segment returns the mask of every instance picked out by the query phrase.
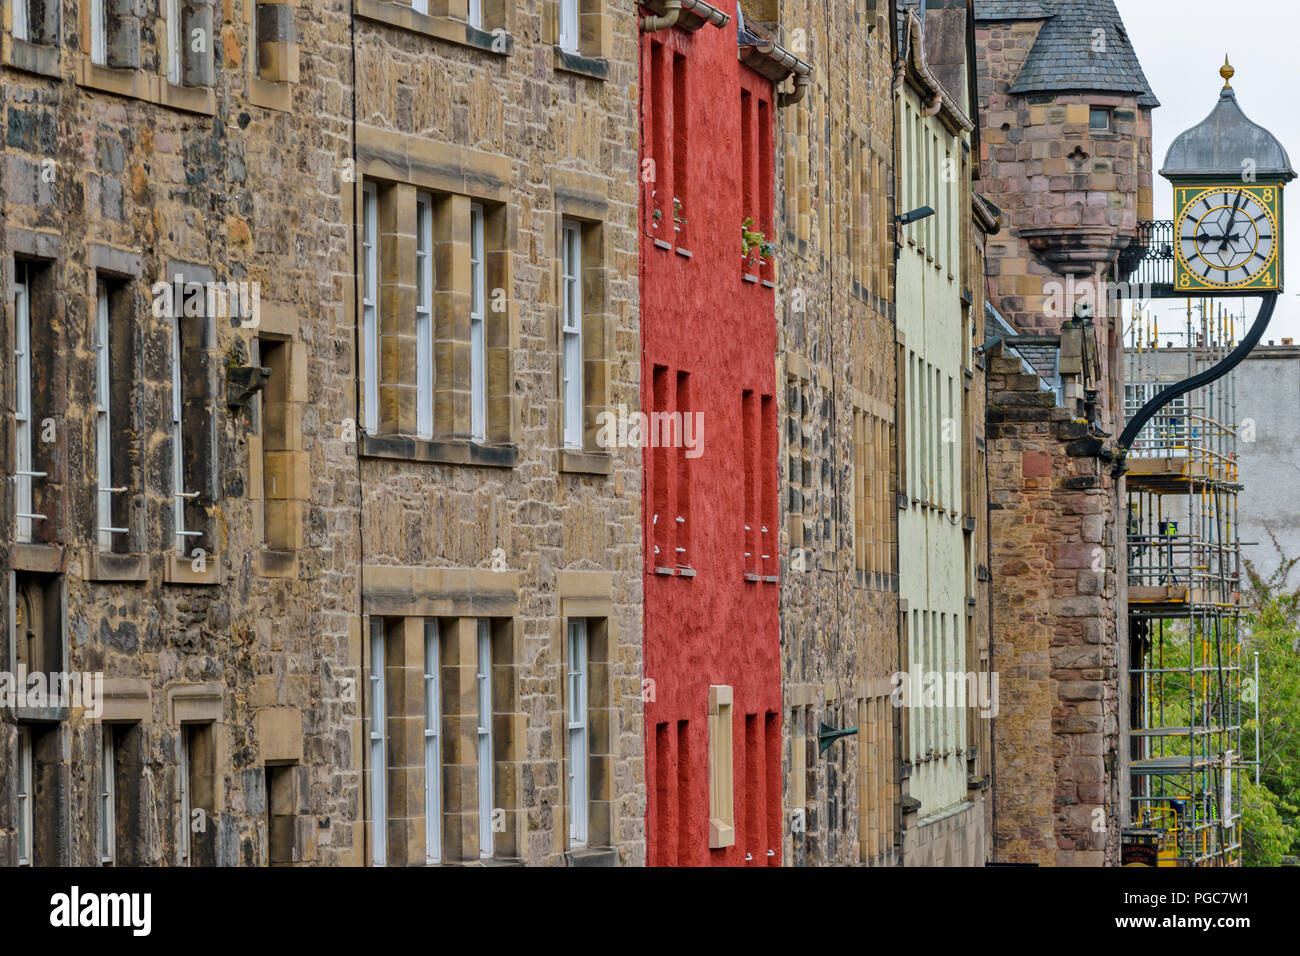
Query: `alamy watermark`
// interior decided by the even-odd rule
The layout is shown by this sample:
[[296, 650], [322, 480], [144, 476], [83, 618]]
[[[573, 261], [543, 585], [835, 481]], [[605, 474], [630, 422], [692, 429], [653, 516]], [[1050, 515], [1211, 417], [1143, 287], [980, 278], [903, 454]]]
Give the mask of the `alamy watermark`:
[[895, 707], [924, 708], [964, 708], [970, 706], [977, 707], [982, 718], [996, 718], [999, 708], [999, 673], [993, 672], [913, 671], [893, 674], [891, 699]]
[[602, 411], [596, 417], [599, 430], [595, 440], [601, 449], [622, 448], [682, 448], [688, 459], [700, 458], [704, 449], [704, 412], [629, 412], [626, 405], [620, 404], [616, 411]]
[[0, 707], [21, 709], [32, 708], [62, 708], [81, 709], [88, 719], [97, 719], [103, 714], [103, 672], [28, 672], [25, 665], [20, 664], [16, 672], [0, 671]]
[[260, 323], [260, 283], [241, 281], [186, 281], [181, 274], [176, 274], [171, 281], [158, 281], [151, 287], [153, 316], [160, 318], [229, 318], [232, 325], [248, 328], [257, 328]]

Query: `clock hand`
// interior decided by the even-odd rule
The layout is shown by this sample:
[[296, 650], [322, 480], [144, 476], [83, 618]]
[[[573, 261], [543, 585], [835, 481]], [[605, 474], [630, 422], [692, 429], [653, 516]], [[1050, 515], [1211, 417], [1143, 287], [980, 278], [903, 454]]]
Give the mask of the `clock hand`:
[[1243, 191], [1239, 189], [1233, 208], [1231, 217], [1225, 229], [1225, 234], [1220, 246], [1220, 252], [1225, 251], [1230, 240], [1230, 234], [1235, 225], [1237, 215], [1243, 194]]

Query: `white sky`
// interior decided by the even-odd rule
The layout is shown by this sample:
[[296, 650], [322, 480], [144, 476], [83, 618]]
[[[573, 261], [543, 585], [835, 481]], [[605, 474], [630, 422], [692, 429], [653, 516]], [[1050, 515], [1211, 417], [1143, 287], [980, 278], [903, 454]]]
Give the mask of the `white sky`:
[[[1172, 185], [1158, 173], [1171, 142], [1181, 132], [1200, 122], [1213, 109], [1223, 82], [1218, 72], [1227, 53], [1236, 72], [1232, 82], [1240, 106], [1250, 119], [1271, 131], [1282, 143], [1298, 173], [1300, 160], [1300, 4], [1295, 0], [1115, 0], [1144, 71], [1161, 105], [1154, 112], [1155, 214], [1158, 219], [1172, 219]], [[1284, 241], [1286, 291], [1263, 339], [1300, 338], [1300, 178], [1285, 188], [1287, 229]], [[1185, 313], [1185, 300], [1156, 301], [1161, 328], [1166, 328], [1166, 315]], [[1252, 321], [1258, 307], [1257, 300], [1245, 300], [1245, 311]]]

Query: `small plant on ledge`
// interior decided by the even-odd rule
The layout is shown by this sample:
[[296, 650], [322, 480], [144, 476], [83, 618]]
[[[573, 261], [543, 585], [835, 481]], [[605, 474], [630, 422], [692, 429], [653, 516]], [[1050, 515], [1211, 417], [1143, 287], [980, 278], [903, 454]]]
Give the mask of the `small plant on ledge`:
[[759, 261], [761, 265], [774, 258], [775, 252], [775, 247], [774, 243], [766, 239], [764, 233], [753, 229], [754, 221], [752, 217], [747, 217], [742, 224], [742, 258], [749, 260], [753, 259], [756, 250], [759, 254]]
[[674, 196], [673, 205], [673, 212], [675, 228], [675, 232], [681, 232], [682, 226], [687, 225], [688, 221], [683, 215], [683, 205], [681, 199]]

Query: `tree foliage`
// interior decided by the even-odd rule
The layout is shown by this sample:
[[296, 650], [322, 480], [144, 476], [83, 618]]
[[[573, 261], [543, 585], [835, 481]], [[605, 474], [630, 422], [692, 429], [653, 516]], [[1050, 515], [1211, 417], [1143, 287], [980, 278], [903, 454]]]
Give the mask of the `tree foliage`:
[[[1286, 581], [1300, 559], [1286, 556], [1272, 531], [1268, 532], [1280, 560], [1271, 574], [1263, 575], [1253, 563], [1245, 560], [1246, 590], [1243, 596], [1246, 606], [1243, 663], [1250, 677], [1255, 653], [1259, 655], [1259, 686], [1253, 690], [1259, 695], [1260, 710], [1259, 733], [1260, 787], [1249, 804], [1245, 796], [1255, 788], [1243, 786], [1243, 831], [1246, 865], [1276, 865], [1284, 855], [1300, 852], [1300, 712], [1300, 588], [1289, 590]], [[1251, 706], [1251, 718], [1243, 728], [1243, 746], [1253, 751], [1256, 727]], [[1260, 828], [1252, 833], [1251, 822]]]

